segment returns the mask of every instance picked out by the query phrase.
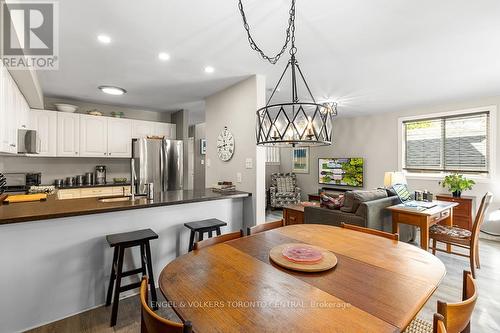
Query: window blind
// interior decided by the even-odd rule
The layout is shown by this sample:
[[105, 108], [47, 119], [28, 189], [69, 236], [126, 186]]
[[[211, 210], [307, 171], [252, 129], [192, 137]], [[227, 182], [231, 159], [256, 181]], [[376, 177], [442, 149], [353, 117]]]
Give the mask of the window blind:
[[404, 157], [404, 168], [408, 170], [425, 172], [427, 171], [484, 173], [488, 172], [489, 156], [489, 112], [458, 115], [435, 118], [413, 120], [403, 122], [405, 152]]

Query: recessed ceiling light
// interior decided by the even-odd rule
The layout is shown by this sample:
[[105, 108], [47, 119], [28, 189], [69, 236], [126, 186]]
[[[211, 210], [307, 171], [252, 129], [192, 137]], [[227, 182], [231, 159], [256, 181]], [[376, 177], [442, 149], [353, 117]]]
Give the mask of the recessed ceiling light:
[[169, 54], [164, 52], [160, 52], [158, 55], [158, 58], [163, 61], [168, 61], [170, 59], [170, 55]]
[[107, 94], [114, 95], [122, 95], [126, 93], [126, 90], [122, 88], [118, 87], [110, 86], [99, 86], [98, 89]]
[[108, 35], [100, 34], [102, 35], [98, 35], [98, 38], [97, 36], [98, 41], [102, 43], [103, 44], [107, 44], [111, 43], [111, 39]]
[[214, 72], [215, 71], [214, 67], [210, 66], [206, 66], [204, 70], [206, 74], [207, 73], [209, 74]]

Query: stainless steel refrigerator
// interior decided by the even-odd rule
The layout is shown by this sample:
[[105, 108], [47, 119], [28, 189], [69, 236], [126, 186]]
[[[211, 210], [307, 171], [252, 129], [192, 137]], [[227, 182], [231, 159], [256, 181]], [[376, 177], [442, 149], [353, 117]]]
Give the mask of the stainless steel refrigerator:
[[183, 186], [183, 142], [180, 140], [155, 139], [142, 138], [132, 140], [131, 178], [133, 183], [133, 189], [135, 189], [135, 194], [147, 194], [147, 183], [154, 183], [154, 192], [173, 190], [180, 190]]

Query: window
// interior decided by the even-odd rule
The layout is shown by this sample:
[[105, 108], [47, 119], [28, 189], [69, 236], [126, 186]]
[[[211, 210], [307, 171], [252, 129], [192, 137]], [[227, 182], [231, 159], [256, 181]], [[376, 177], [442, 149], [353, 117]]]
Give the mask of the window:
[[280, 163], [280, 151], [279, 147], [265, 147], [266, 149], [266, 164], [271, 165], [279, 165]]
[[412, 172], [450, 172], [473, 173], [489, 173], [489, 138], [490, 111], [481, 112], [462, 114], [430, 118], [409, 120], [403, 121], [403, 169]]

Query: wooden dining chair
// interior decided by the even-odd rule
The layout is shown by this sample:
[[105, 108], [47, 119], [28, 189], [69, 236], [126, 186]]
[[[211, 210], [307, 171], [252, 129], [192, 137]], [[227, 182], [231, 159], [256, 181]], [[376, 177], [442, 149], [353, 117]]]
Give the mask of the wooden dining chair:
[[437, 300], [437, 314], [435, 314], [433, 324], [429, 323], [419, 318], [415, 318], [406, 329], [403, 333], [432, 333], [441, 332], [456, 333], [470, 333], [470, 322], [472, 315], [478, 296], [476, 283], [470, 271], [463, 271], [462, 301], [457, 303], [448, 303]]
[[447, 331], [444, 322], [444, 317], [441, 315], [437, 313], [435, 313], [433, 317], [433, 333], [447, 333]]
[[141, 312], [141, 333], [192, 333], [192, 327], [191, 322], [187, 321], [183, 324], [168, 320], [159, 316], [149, 307], [148, 302], [148, 278], [144, 275], [141, 285], [140, 290]]
[[399, 240], [399, 235], [386, 232], [374, 229], [361, 227], [356, 225], [348, 224], [341, 222], [341, 227], [346, 229], [353, 230], [361, 232], [378, 236], [397, 241]]
[[199, 241], [195, 243], [193, 248], [194, 250], [198, 250], [204, 248], [217, 244], [225, 242], [245, 236], [244, 235], [242, 230], [236, 232], [225, 234], [218, 236]]
[[443, 316], [446, 329], [449, 333], [461, 332], [466, 333], [470, 333], [470, 321], [478, 296], [476, 283], [470, 271], [464, 271], [463, 274], [462, 302], [454, 303], [448, 303], [437, 300], [437, 312]]
[[270, 222], [269, 222], [250, 227], [247, 228], [247, 236], [251, 235], [266, 231], [284, 226], [284, 219], [276, 221]]
[[447, 251], [437, 247], [439, 242], [458, 247], [463, 248], [468, 250], [468, 253], [450, 252], [453, 254], [470, 258], [469, 259], [471, 268], [472, 276], [476, 278], [476, 268], [480, 269], [479, 250], [479, 235], [481, 226], [484, 221], [486, 211], [492, 200], [492, 193], [488, 192], [483, 196], [471, 231], [457, 227], [438, 224], [431, 226], [429, 230], [429, 237], [432, 241], [431, 249], [434, 255], [437, 251]]

